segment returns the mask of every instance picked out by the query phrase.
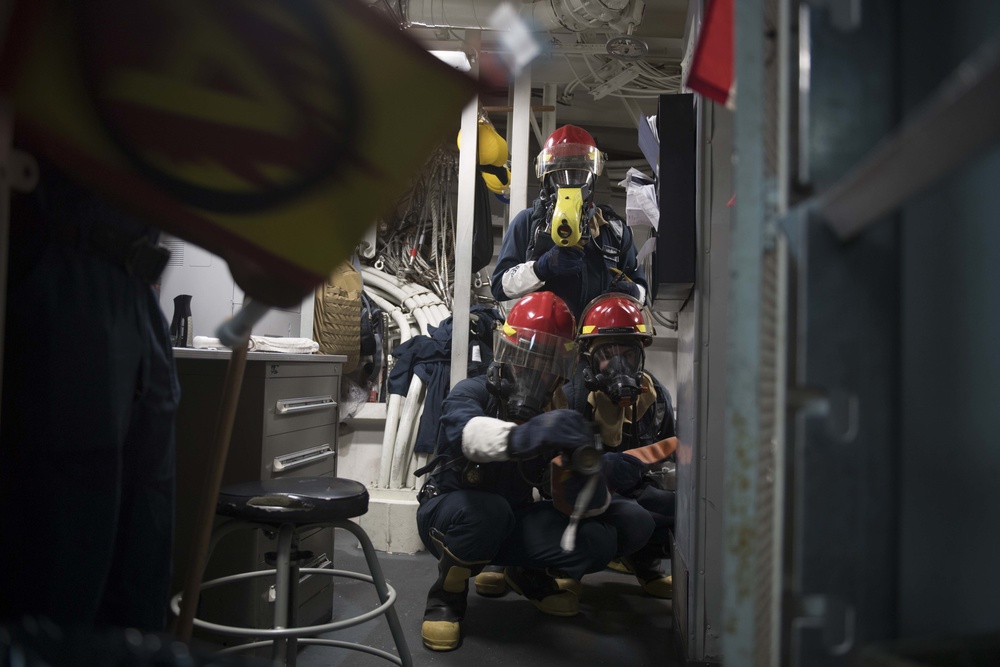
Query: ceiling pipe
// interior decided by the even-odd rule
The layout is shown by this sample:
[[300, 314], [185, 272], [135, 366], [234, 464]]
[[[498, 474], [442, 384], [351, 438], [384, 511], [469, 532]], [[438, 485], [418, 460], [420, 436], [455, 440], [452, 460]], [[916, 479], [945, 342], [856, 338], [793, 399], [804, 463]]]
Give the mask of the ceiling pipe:
[[[644, 0], [541, 0], [537, 2], [526, 2], [514, 3], [520, 10], [520, 16], [537, 30], [546, 31], [563, 29], [573, 32], [612, 29], [621, 33], [627, 33], [640, 23], [645, 6]], [[489, 22], [490, 16], [504, 0], [408, 0], [403, 6], [403, 21], [406, 26], [421, 26], [441, 28], [480, 29], [496, 29]]]

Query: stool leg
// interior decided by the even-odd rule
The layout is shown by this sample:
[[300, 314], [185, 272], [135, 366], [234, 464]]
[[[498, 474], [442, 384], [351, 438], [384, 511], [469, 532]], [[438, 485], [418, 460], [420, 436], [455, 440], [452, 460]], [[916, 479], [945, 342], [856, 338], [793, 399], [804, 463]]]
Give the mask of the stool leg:
[[[291, 597], [291, 571], [290, 557], [296, 528], [290, 524], [284, 524], [280, 527], [278, 535], [275, 580], [274, 629], [286, 629], [288, 625], [289, 601]], [[286, 665], [288, 653], [288, 639], [276, 637], [273, 643], [273, 660], [280, 665]]]
[[[350, 521], [337, 522], [337, 526], [346, 529], [356, 537], [362, 547], [380, 602], [385, 602], [389, 597], [387, 585], [371, 540], [360, 526]], [[390, 606], [385, 613], [386, 618], [400, 658], [402, 667], [412, 667], [412, 660], [404, 634], [394, 607]]]
[[[287, 619], [288, 627], [293, 628], [298, 627], [298, 608], [299, 598], [300, 562], [298, 557], [290, 559], [289, 570], [289, 591], [287, 609]], [[298, 650], [298, 637], [288, 637], [286, 641], [285, 667], [296, 667]], [[291, 548], [293, 552], [297, 552], [299, 547], [298, 530], [293, 537]]]

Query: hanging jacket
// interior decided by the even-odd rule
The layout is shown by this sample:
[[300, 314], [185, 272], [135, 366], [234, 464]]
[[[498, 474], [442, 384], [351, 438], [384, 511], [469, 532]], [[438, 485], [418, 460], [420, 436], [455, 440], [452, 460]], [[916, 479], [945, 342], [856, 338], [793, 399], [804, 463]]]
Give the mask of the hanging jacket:
[[[426, 390], [422, 415], [415, 444], [415, 452], [428, 453], [434, 449], [443, 402], [450, 388], [451, 345], [453, 326], [453, 317], [448, 317], [437, 327], [429, 327], [429, 335], [414, 336], [396, 347], [391, 353], [396, 360], [388, 378], [388, 392], [406, 396], [412, 375], [416, 374], [424, 383]], [[499, 313], [489, 306], [477, 305], [470, 308], [470, 329], [467, 373], [469, 377], [485, 374], [486, 370], [493, 359], [492, 338], [496, 324], [503, 321]]]

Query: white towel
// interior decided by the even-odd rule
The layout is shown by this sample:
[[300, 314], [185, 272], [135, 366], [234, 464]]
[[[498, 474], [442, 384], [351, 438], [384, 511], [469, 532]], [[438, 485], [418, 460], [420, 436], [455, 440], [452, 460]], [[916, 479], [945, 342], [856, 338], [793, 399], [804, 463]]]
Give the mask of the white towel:
[[[311, 339], [305, 338], [275, 337], [259, 336], [252, 335], [249, 340], [248, 351], [304, 354], [311, 354], [317, 352], [319, 348], [319, 344]], [[196, 349], [227, 349], [218, 338], [205, 336], [195, 336], [192, 343]]]

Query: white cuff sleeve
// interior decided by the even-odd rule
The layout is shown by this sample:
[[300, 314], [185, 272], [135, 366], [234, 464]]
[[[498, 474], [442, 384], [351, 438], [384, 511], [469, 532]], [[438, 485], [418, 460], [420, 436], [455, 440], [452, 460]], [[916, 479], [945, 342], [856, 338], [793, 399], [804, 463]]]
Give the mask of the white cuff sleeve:
[[501, 282], [504, 293], [511, 299], [516, 299], [529, 293], [536, 291], [545, 284], [540, 280], [534, 271], [534, 261], [529, 261], [518, 265], [509, 269], [502, 275]]
[[636, 283], [636, 287], [638, 288], [639, 294], [638, 300], [643, 304], [646, 305], [646, 290], [643, 286]]
[[465, 457], [474, 462], [481, 462], [504, 461], [509, 460], [507, 449], [509, 433], [514, 428], [515, 424], [491, 417], [480, 416], [469, 419], [462, 432], [462, 450]]

